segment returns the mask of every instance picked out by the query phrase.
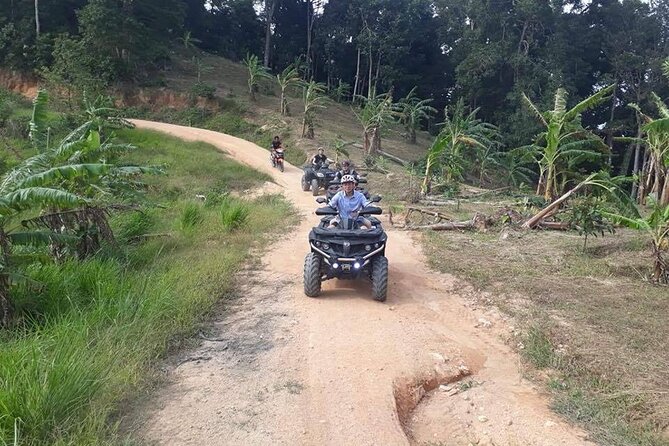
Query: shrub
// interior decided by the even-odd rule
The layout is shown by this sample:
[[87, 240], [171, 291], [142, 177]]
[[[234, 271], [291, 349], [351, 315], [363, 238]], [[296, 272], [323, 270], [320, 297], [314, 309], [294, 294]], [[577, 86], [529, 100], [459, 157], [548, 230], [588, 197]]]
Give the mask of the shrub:
[[214, 99], [215, 95], [216, 88], [213, 86], [202, 82], [198, 82], [191, 87], [191, 95], [196, 98], [197, 97], [201, 97], [209, 99]]

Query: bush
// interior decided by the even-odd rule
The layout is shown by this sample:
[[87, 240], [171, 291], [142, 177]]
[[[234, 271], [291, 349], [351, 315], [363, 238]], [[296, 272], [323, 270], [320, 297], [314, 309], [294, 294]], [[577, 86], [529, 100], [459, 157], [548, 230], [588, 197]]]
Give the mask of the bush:
[[237, 200], [228, 197], [221, 202], [220, 209], [221, 221], [224, 228], [228, 230], [233, 230], [242, 226], [248, 219], [250, 212], [249, 208], [243, 203]]
[[139, 236], [145, 235], [154, 223], [154, 217], [151, 212], [133, 212], [119, 217], [119, 228], [117, 232], [118, 238], [122, 240], [128, 241]]
[[198, 82], [191, 87], [191, 94], [194, 98], [201, 97], [209, 99], [214, 99], [215, 95], [216, 88], [208, 84], [202, 82]]

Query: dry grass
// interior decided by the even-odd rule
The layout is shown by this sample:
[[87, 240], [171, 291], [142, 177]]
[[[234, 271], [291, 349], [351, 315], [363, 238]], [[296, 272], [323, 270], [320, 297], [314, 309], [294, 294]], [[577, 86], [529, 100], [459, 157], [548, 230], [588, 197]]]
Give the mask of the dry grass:
[[605, 444], [626, 444], [653, 445], [667, 444], [661, 433], [669, 424], [669, 350], [666, 345], [669, 340], [669, 288], [656, 286], [644, 280], [650, 273], [651, 261], [649, 247], [640, 234], [623, 230], [614, 235], [593, 240], [585, 253], [581, 251], [582, 239], [574, 233], [547, 231], [523, 232], [498, 228], [485, 233], [459, 232], [425, 233], [424, 245], [433, 267], [441, 271], [451, 273], [486, 291], [486, 300], [516, 317], [527, 330], [524, 355], [539, 368], [548, 367], [557, 370], [552, 387], [556, 394], [555, 409], [589, 429], [594, 437]]

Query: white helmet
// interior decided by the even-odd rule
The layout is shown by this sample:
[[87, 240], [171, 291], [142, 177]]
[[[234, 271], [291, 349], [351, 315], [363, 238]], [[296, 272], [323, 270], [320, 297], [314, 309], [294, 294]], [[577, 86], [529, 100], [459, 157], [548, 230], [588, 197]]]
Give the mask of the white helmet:
[[342, 184], [350, 182], [355, 183], [356, 181], [353, 175], [343, 175], [340, 182]]

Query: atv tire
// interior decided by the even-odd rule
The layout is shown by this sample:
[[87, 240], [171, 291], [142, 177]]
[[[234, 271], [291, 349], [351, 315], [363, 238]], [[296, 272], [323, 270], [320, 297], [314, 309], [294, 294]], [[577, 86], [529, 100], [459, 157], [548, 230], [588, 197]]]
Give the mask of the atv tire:
[[372, 282], [372, 295], [374, 299], [380, 302], [385, 302], [387, 295], [388, 271], [388, 259], [384, 256], [379, 256], [373, 259], [371, 276]]
[[317, 179], [313, 179], [311, 182], [311, 187], [313, 196], [318, 196], [319, 194], [319, 183]]
[[320, 295], [321, 289], [321, 257], [315, 253], [311, 252], [305, 257], [304, 272], [304, 294], [310, 297], [316, 297]]
[[309, 191], [310, 189], [310, 185], [306, 180], [305, 176], [303, 176], [301, 180], [301, 186], [303, 191]]

